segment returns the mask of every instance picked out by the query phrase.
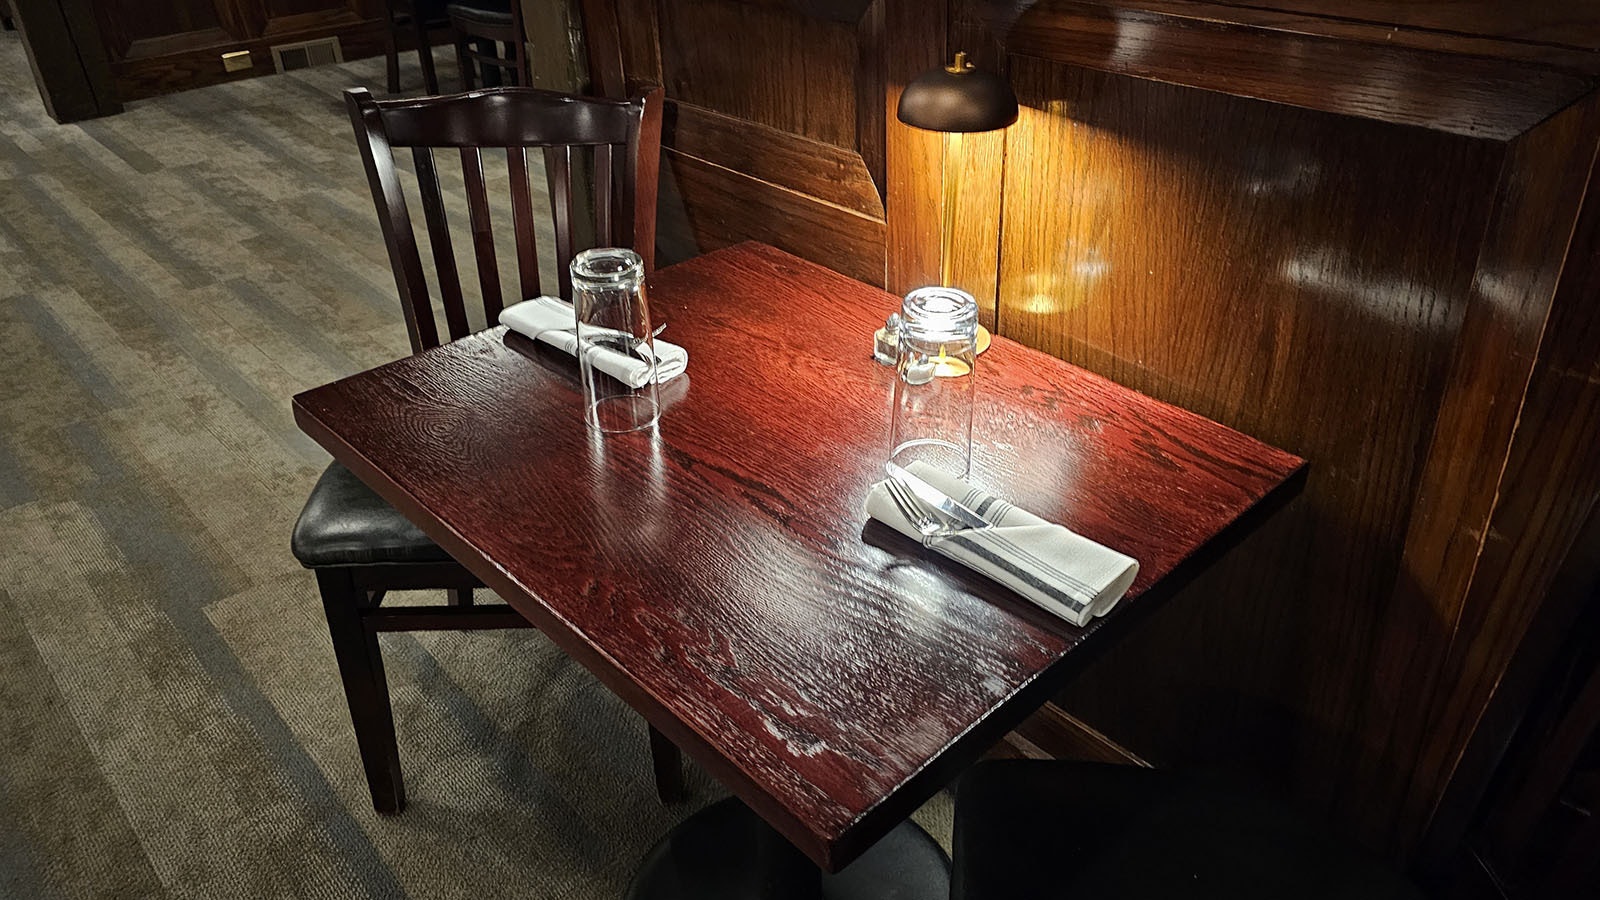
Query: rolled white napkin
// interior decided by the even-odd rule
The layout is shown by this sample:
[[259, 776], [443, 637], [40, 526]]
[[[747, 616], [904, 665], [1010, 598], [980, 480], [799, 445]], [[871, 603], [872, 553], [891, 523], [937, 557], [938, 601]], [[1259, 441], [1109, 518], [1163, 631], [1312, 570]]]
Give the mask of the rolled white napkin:
[[880, 481], [868, 491], [866, 514], [901, 533], [1005, 585], [1046, 610], [1079, 627], [1110, 610], [1133, 583], [1140, 567], [1137, 561], [988, 494], [925, 463], [912, 463], [906, 469], [974, 511], [995, 527], [960, 531], [949, 535], [925, 537], [912, 524]]
[[[571, 354], [577, 354], [578, 340], [575, 333], [576, 318], [573, 306], [557, 298], [542, 296], [514, 304], [502, 310], [499, 323], [532, 339], [541, 341]], [[634, 388], [642, 387], [649, 379], [649, 364], [610, 349], [598, 346], [591, 350], [595, 367]], [[683, 373], [687, 368], [688, 356], [686, 349], [656, 337], [653, 341], [656, 358], [656, 383], [663, 383]]]

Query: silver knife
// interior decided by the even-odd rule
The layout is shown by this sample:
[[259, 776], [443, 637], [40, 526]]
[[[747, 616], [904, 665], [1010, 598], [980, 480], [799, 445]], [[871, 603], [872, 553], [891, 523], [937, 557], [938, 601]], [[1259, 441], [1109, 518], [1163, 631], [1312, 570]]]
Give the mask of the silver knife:
[[892, 462], [887, 462], [884, 467], [890, 476], [903, 484], [913, 492], [919, 500], [930, 505], [943, 514], [969, 528], [988, 528], [994, 526], [976, 512], [946, 494], [933, 485], [911, 473], [902, 467]]

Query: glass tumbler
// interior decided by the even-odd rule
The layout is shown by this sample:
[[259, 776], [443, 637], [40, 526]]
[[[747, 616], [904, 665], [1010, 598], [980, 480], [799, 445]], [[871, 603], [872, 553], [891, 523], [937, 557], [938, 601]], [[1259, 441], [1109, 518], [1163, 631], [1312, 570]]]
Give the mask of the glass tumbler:
[[962, 290], [944, 287], [927, 287], [914, 290], [903, 299], [892, 412], [890, 461], [905, 467], [916, 461], [927, 462], [949, 474], [964, 478], [969, 474], [976, 381], [977, 309], [975, 298]]
[[585, 415], [589, 427], [604, 432], [626, 432], [646, 428], [656, 423], [659, 413], [654, 346], [641, 257], [631, 249], [597, 248], [580, 252], [570, 264]]

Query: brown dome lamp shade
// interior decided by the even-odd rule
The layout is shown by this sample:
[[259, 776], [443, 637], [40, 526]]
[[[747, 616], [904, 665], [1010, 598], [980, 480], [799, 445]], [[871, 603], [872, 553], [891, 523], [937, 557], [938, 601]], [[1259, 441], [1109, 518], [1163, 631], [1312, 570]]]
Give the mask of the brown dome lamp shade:
[[927, 71], [912, 81], [901, 94], [897, 109], [897, 118], [907, 125], [936, 132], [957, 133], [985, 132], [1004, 128], [1015, 122], [1018, 116], [1018, 102], [1008, 83], [998, 75], [976, 69], [967, 59], [966, 53], [958, 52], [952, 65]]

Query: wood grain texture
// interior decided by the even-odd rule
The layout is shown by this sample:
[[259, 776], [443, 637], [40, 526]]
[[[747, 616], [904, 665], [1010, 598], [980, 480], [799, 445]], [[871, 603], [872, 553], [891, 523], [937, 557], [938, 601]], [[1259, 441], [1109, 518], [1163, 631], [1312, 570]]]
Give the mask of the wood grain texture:
[[899, 98], [906, 85], [921, 73], [945, 62], [947, 11], [945, 3], [929, 5], [903, 2], [888, 2], [886, 10], [886, 28], [893, 37], [887, 48], [885, 111], [886, 128], [887, 290], [902, 295], [917, 287], [940, 283], [943, 213], [944, 136], [905, 125], [895, 117]]
[[770, 243], [876, 285], [884, 283], [884, 225], [882, 83], [880, 52], [884, 39], [883, 2], [754, 3], [712, 0], [667, 5], [647, 0], [616, 0], [608, 17], [604, 0], [591, 0], [591, 19], [616, 26], [616, 34], [590, 32], [588, 39], [598, 59], [617, 59], [623, 71], [598, 75], [608, 84], [665, 84], [672, 110], [664, 134], [666, 166], [659, 208], [659, 245], [665, 261], [678, 260], [748, 239]]
[[[1595, 53], [1596, 11], [1590, 7], [1553, 0], [1534, 10], [1527, 4], [1428, 2], [1378, 0], [1360, 4], [1293, 0], [1269, 4], [1246, 4], [1221, 0], [1142, 0], [1126, 6], [1143, 12], [1367, 44], [1382, 45], [1523, 63], [1587, 75], [1600, 74], [1600, 53]], [[991, 22], [1007, 30], [1026, 6], [980, 0]], [[1558, 40], [1546, 40], [1505, 26], [1520, 19], [1522, 25], [1561, 35]], [[1493, 6], [1497, 16], [1480, 16], [1484, 6]], [[1101, 3], [1109, 8], [1120, 4]]]
[[1007, 52], [1299, 107], [1498, 140], [1514, 138], [1589, 92], [1595, 79], [1540, 65], [1382, 43], [1371, 43], [1147, 10], [1124, 4], [1050, 0], [1031, 5], [997, 0], [986, 5], [992, 20], [1005, 31]]
[[580, 0], [585, 55], [589, 70], [589, 94], [623, 100], [628, 95], [624, 80], [625, 72], [619, 25], [617, 4], [611, 0]]
[[747, 120], [724, 115], [684, 102], [672, 102], [667, 105], [662, 144], [684, 155], [814, 198], [881, 221], [885, 212], [874, 182], [861, 154]]
[[[1453, 655], [1502, 637], [1478, 632], [1467, 599], [1485, 560], [1508, 451], [1559, 272], [1580, 273], [1593, 263], [1566, 247], [1584, 185], [1597, 64], [1587, 8], [1535, 4], [1518, 31], [1513, 6], [1362, 1], [1344, 8], [1309, 0], [1253, 5], [1175, 0], [1111, 3], [878, 0], [883, 38], [886, 287], [897, 292], [938, 281], [947, 262], [958, 285], [997, 296], [997, 330], [1309, 456], [1316, 467], [1305, 497], [1062, 696], [1067, 712], [1156, 761], [1229, 760], [1285, 776], [1309, 803], [1339, 814], [1361, 840], [1402, 857], [1425, 827], [1464, 731], [1434, 732], [1442, 716], [1473, 720], [1457, 691]], [[959, 46], [1013, 79], [1027, 107], [998, 150], [950, 155], [946, 138], [901, 127], [892, 117], [900, 85]], [[754, 216], [731, 198], [773, 196], [723, 185], [711, 220], [731, 242]], [[957, 189], [951, 259], [941, 245], [947, 164]], [[859, 37], [855, 104], [859, 118], [868, 41]], [[1478, 699], [1496, 675], [1473, 668]], [[1493, 621], [1511, 634], [1526, 623]]]
[[[665, 79], [662, 62], [660, 27], [657, 0], [609, 0], [616, 9], [615, 19], [618, 30], [616, 41], [619, 46], [625, 85], [632, 91], [639, 84], [664, 85]], [[586, 40], [593, 41], [594, 37], [586, 34]], [[609, 42], [610, 38], [602, 35], [601, 40]]]
[[[679, 261], [692, 255], [726, 247], [749, 239], [767, 242], [856, 279], [881, 286], [884, 268], [884, 225], [881, 219], [852, 212], [668, 149], [663, 154], [670, 181], [663, 175], [663, 193], [674, 191], [686, 221], [675, 227], [668, 221], [661, 224], [663, 262]], [[667, 246], [669, 229], [690, 243]]]
[[1433, 706], [1425, 729], [1426, 743], [1407, 795], [1408, 812], [1431, 813], [1479, 718], [1547, 596], [1553, 580], [1600, 500], [1600, 312], [1593, 301], [1600, 286], [1600, 199], [1593, 194], [1595, 165], [1590, 161], [1590, 185], [1549, 310], [1532, 373], [1521, 401], [1519, 418], [1474, 576], [1463, 603], [1456, 634], [1438, 682], [1447, 688]]
[[1591, 96], [1514, 143], [1508, 150], [1453, 362], [1405, 537], [1401, 569], [1374, 652], [1365, 730], [1371, 751], [1358, 758], [1349, 777], [1354, 784], [1383, 786], [1378, 790], [1345, 790], [1341, 802], [1347, 817], [1361, 822], [1363, 832], [1380, 833], [1391, 826], [1393, 811], [1388, 802], [1369, 803], [1368, 798], [1400, 796], [1426, 763], [1422, 746], [1434, 738], [1428, 730], [1429, 706], [1457, 688], [1442, 664], [1452, 645], [1486, 537], [1528, 381], [1588, 182], [1600, 124], [1600, 95]]
[[[1568, 838], [1583, 823], [1571, 804], [1588, 802], [1576, 790], [1592, 755], [1583, 751], [1600, 724], [1600, 698], [1593, 693], [1600, 670], [1600, 607], [1594, 603], [1600, 583], [1600, 509], [1590, 513], [1487, 706], [1436, 810], [1420, 857], [1442, 885], [1461, 879], [1475, 868], [1463, 857], [1471, 855], [1495, 872], [1503, 884], [1525, 885], [1560, 867], [1547, 848], [1583, 853], [1591, 868], [1600, 858], [1593, 849], [1573, 845]], [[1563, 891], [1544, 885], [1530, 888], [1523, 896], [1578, 896], [1572, 886]]]
[[[998, 331], [997, 317], [999, 285], [1000, 235], [1005, 167], [1005, 154], [1008, 128], [989, 132], [945, 136], [943, 202], [951, 207], [942, 216], [942, 228], [949, 230], [940, 248], [942, 281], [971, 293], [978, 301], [981, 325]], [[952, 4], [948, 45], [967, 53], [974, 66], [987, 71], [1005, 74], [1007, 63], [1003, 52], [986, 26], [966, 2]]]
[[867, 168], [878, 195], [880, 208], [886, 198], [886, 112], [882, 100], [886, 92], [888, 35], [886, 14], [887, 0], [872, 0], [859, 18], [856, 42], [858, 55], [855, 77], [856, 148]]
[[[1115, 612], [1079, 630], [863, 520], [864, 492], [879, 475], [892, 372], [862, 353], [840, 353], [898, 303], [896, 298], [769, 247], [746, 244], [660, 271], [650, 281], [652, 303], [696, 361], [689, 377], [666, 386], [660, 432], [594, 441], [579, 424], [577, 379], [570, 359], [495, 330], [300, 395], [293, 401], [297, 422], [824, 867], [836, 870], [988, 747], [1092, 654], [1129, 629], [1171, 586], [1189, 577], [1241, 517], [1284, 497], [1304, 463], [1295, 456], [1007, 341], [999, 340], [982, 363], [974, 481], [1142, 561], [1139, 579]], [[793, 360], [827, 360], [827, 369], [795, 371]]]
[[[1383, 691], [1373, 687], [1373, 638], [1389, 619], [1411, 513], [1467, 313], [1504, 151], [1481, 141], [1336, 117], [1012, 57], [1012, 77], [1026, 108], [1008, 138], [1001, 274], [1000, 332], [1305, 455], [1316, 466], [1301, 501], [1252, 546], [1253, 563], [1224, 568], [1063, 696], [1064, 709], [1159, 763], [1185, 758], [1246, 760], [1299, 780], [1305, 798], [1330, 807], [1339, 798], [1333, 773], [1354, 769]], [[1433, 620], [1429, 640], [1440, 641], [1449, 624]], [[1285, 595], [1306, 601], [1287, 608], [1274, 600]]]
[[993, 330], [997, 328], [1001, 218], [1005, 163], [1006, 131], [951, 135], [946, 140], [943, 193], [944, 203], [949, 204], [942, 227], [951, 230], [941, 250], [941, 282], [965, 290], [977, 299], [981, 324]]
[[855, 151], [857, 129], [854, 82], [857, 63], [857, 25], [811, 14], [808, 3], [756, 4], [730, 0], [679, 0], [657, 4], [663, 84], [673, 99]]
[[1600, 49], [1600, 11], [1591, 4], [1552, 0], [1526, 0], [1513, 4], [1487, 0], [1272, 0], [1257, 7], [1262, 14], [1275, 10], [1298, 13], [1320, 19], [1393, 26], [1434, 35], [1438, 40], [1459, 36], [1475, 36], [1536, 45], [1541, 44], [1592, 52]]

